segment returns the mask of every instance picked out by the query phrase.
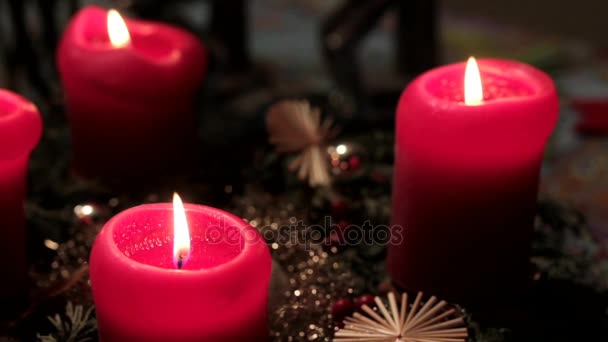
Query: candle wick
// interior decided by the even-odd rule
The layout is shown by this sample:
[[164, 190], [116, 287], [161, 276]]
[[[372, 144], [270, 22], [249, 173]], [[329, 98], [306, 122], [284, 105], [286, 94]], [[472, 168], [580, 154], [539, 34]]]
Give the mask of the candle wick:
[[181, 254], [179, 255], [178, 256], [177, 265], [178, 269], [182, 269], [183, 263], [183, 258]]

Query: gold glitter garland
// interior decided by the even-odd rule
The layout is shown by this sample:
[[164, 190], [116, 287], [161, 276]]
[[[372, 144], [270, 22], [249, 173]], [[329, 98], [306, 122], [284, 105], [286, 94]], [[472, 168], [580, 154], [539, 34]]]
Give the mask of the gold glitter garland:
[[[365, 287], [365, 280], [353, 271], [348, 258], [338, 255], [339, 251], [335, 248], [324, 249], [322, 245], [304, 243], [302, 237], [307, 234], [309, 227], [297, 220], [309, 216], [308, 212], [295, 205], [287, 196], [273, 196], [257, 189], [249, 189], [246, 196], [235, 198], [235, 208], [231, 210], [260, 231], [270, 246], [273, 258], [279, 269], [275, 270], [285, 278], [285, 286], [270, 293], [270, 335], [273, 340], [282, 340], [287, 338], [291, 341], [331, 341], [334, 331], [334, 322], [331, 313], [332, 304], [336, 298], [359, 295]], [[281, 230], [293, 227], [287, 232]]]

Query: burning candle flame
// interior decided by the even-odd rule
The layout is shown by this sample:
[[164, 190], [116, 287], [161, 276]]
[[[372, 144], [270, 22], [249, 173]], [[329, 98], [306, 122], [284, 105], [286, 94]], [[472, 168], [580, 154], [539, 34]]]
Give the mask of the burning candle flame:
[[464, 92], [465, 104], [471, 106], [480, 105], [483, 101], [483, 89], [479, 69], [476, 61], [474, 57], [469, 57], [466, 66], [465, 70], [464, 87]]
[[188, 224], [184, 207], [181, 199], [177, 193], [174, 193], [173, 200], [174, 226], [174, 244], [173, 253], [174, 263], [176, 267], [181, 269], [187, 260], [190, 254], [190, 236]]
[[112, 9], [108, 11], [107, 20], [107, 28], [110, 41], [113, 47], [117, 48], [121, 48], [127, 46], [131, 40], [129, 31], [126, 23], [121, 16], [116, 10]]

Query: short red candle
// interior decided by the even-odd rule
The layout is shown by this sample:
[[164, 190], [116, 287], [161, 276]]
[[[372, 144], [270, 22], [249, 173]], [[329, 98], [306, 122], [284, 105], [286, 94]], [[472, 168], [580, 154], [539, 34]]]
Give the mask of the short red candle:
[[133, 20], [125, 20], [130, 36], [123, 46], [115, 47], [109, 38], [108, 11], [91, 5], [78, 12], [66, 28], [59, 46], [57, 56], [58, 67], [64, 89], [72, 140], [73, 168], [78, 175], [114, 183], [155, 178], [169, 171], [185, 169], [181, 166], [193, 157], [187, 154], [191, 149], [197, 133], [195, 114], [193, 110], [194, 96], [202, 81], [206, 67], [206, 52], [196, 37], [186, 31], [161, 23]]
[[556, 123], [558, 115], [558, 99], [553, 82], [546, 74], [528, 65], [512, 61], [482, 58], [479, 63], [484, 92], [483, 101], [476, 106], [463, 103], [465, 63], [452, 64], [429, 71], [412, 82], [403, 93], [396, 114], [396, 141], [392, 212], [392, 225], [403, 227], [402, 241], [389, 247], [388, 270], [397, 285], [410, 290], [422, 290], [472, 307], [499, 308], [502, 304], [525, 292], [529, 277], [529, 258], [540, 171], [545, 145]]
[[27, 268], [26, 264], [25, 227], [26, 223], [23, 206], [26, 193], [26, 178], [29, 155], [40, 139], [42, 131], [42, 122], [36, 106], [28, 100], [14, 93], [0, 89], [0, 229], [2, 236], [0, 240], [0, 268], [5, 275], [5, 281], [0, 282], [0, 298], [14, 299], [26, 293]]
[[181, 270], [176, 267], [173, 258], [173, 208], [170, 203], [139, 206], [122, 212], [107, 223], [98, 236], [94, 244], [90, 260], [90, 275], [101, 340], [115, 342], [136, 341], [140, 342], [165, 341], [185, 342], [193, 341], [263, 341], [268, 339], [267, 316], [267, 300], [271, 269], [271, 258], [267, 245], [259, 233], [241, 219], [218, 209], [198, 205], [186, 204], [185, 208], [191, 236], [191, 254]]

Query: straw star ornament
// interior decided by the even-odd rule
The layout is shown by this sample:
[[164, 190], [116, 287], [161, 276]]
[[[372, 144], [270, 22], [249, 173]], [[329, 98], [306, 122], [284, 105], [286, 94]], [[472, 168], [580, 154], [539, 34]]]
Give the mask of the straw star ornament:
[[296, 173], [301, 181], [307, 180], [311, 187], [330, 185], [331, 180], [328, 168], [327, 157], [323, 150], [325, 143], [335, 134], [331, 129], [332, 121], [328, 119], [321, 122], [319, 109], [310, 105], [308, 101], [297, 101], [285, 100], [277, 103], [268, 110], [266, 118], [266, 125], [270, 136], [269, 141], [275, 145], [278, 153], [300, 152], [289, 164], [289, 170]]
[[426, 303], [422, 304], [422, 293], [418, 293], [412, 304], [408, 304], [408, 296], [405, 292], [401, 297], [400, 306], [397, 302], [395, 294], [391, 292], [388, 296], [388, 308], [379, 297], [374, 298], [379, 310], [380, 315], [365, 304], [362, 309], [368, 316], [356, 312], [352, 317], [348, 317], [344, 322], [344, 327], [335, 333], [334, 342], [352, 342], [356, 341], [369, 342], [465, 342], [469, 336], [463, 317], [453, 308], [448, 309], [448, 304], [444, 301], [438, 301], [436, 297], [431, 297]]

